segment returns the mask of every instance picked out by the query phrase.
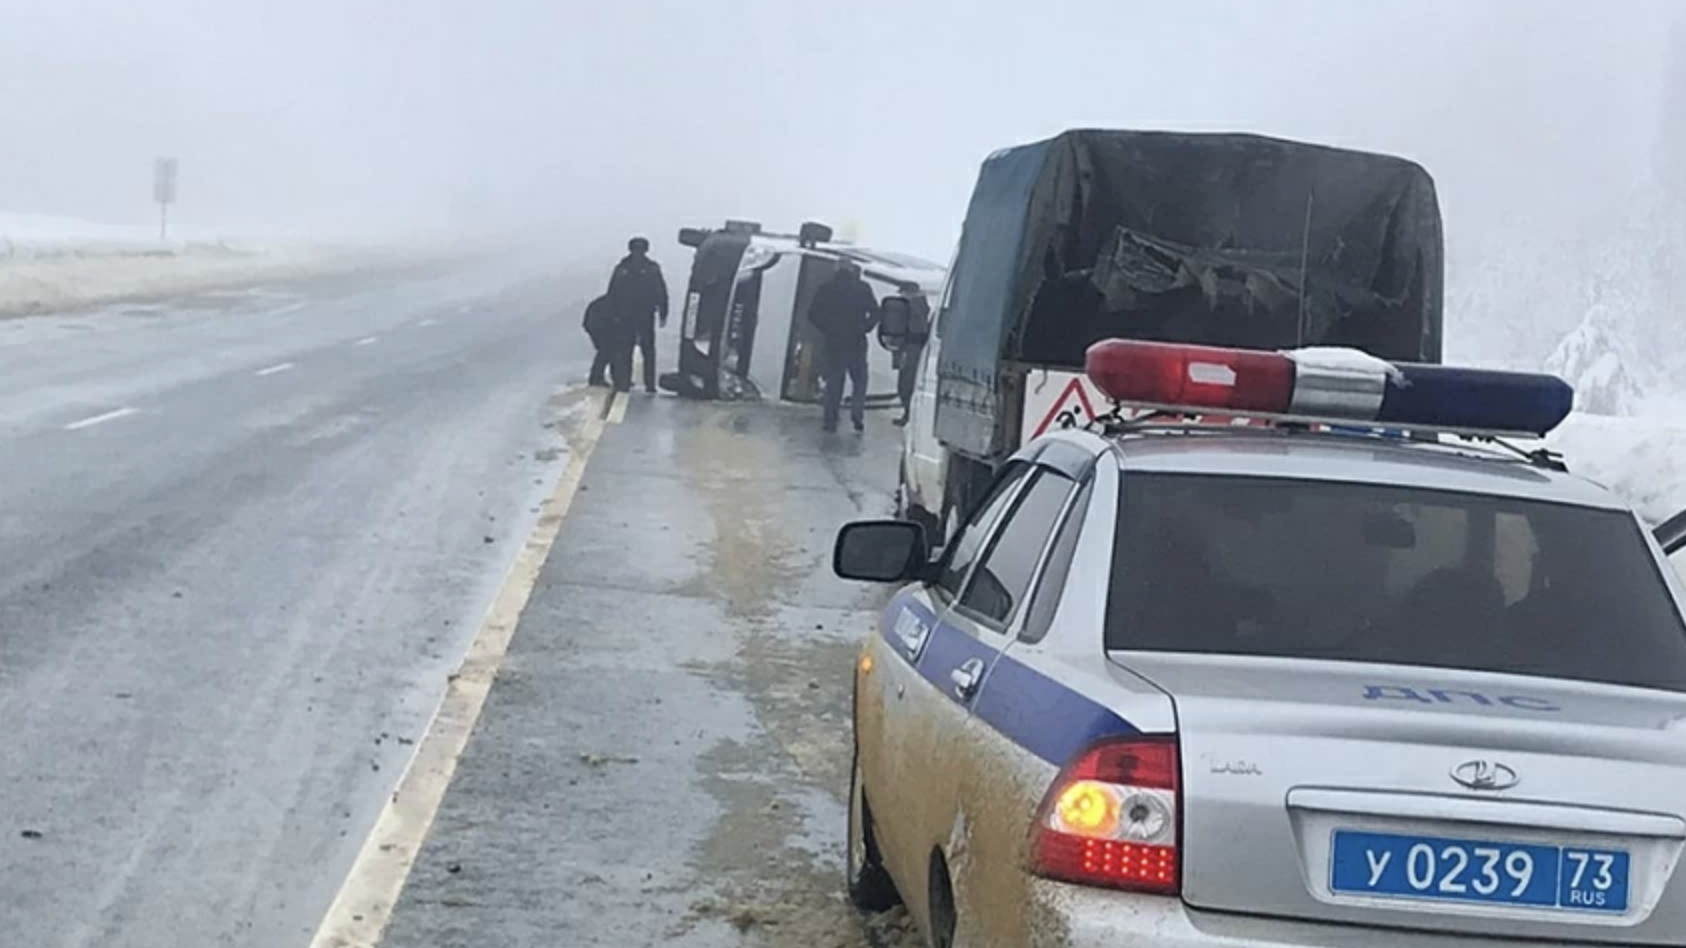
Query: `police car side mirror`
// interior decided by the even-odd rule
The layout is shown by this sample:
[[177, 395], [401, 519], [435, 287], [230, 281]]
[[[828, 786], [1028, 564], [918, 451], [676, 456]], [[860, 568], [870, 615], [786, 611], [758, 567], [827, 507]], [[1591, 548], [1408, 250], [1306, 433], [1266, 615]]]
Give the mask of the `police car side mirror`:
[[848, 523], [838, 533], [833, 552], [833, 571], [842, 579], [886, 583], [909, 582], [924, 578], [929, 568], [929, 549], [923, 525], [903, 520], [873, 520]]

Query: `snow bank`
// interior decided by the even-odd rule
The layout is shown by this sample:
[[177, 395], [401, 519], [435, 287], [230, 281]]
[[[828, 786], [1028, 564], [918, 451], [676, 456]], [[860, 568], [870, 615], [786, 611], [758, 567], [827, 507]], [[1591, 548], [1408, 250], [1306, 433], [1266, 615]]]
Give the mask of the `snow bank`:
[[[1574, 413], [1547, 441], [1554, 450], [1561, 451], [1572, 472], [1603, 484], [1634, 506], [1646, 521], [1656, 524], [1686, 507], [1686, 422], [1675, 423], [1653, 418], [1616, 417]], [[1673, 416], [1686, 418], [1686, 413]]]
[[378, 246], [370, 244], [334, 244], [292, 239], [241, 239], [189, 232], [167, 242], [160, 242], [155, 231], [143, 228], [103, 225], [73, 219], [0, 214], [0, 317], [68, 310], [123, 301], [166, 298], [219, 289], [324, 276], [379, 272], [439, 262], [449, 255], [438, 246]]

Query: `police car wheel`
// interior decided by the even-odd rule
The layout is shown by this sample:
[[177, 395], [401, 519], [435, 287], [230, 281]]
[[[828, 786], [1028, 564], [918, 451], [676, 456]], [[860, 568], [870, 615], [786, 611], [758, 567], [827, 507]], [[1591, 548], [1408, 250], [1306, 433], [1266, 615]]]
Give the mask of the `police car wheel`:
[[858, 909], [869, 912], [883, 912], [900, 903], [901, 899], [893, 882], [881, 863], [873, 832], [870, 809], [866, 802], [857, 760], [852, 763], [846, 854], [846, 878], [849, 901]]
[[954, 948], [957, 917], [951, 881], [946, 862], [939, 853], [932, 856], [928, 882], [928, 940], [932, 948]]

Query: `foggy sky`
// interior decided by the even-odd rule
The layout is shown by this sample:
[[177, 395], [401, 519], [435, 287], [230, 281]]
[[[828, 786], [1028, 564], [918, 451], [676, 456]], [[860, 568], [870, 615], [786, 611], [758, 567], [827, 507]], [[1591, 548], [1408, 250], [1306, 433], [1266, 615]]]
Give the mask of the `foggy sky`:
[[571, 247], [615, 249], [635, 230], [668, 245], [677, 226], [742, 215], [787, 228], [808, 217], [858, 225], [861, 240], [948, 260], [978, 163], [992, 150], [1080, 125], [1254, 131], [1404, 154], [1422, 161], [1438, 179], [1450, 234], [1458, 238], [1543, 210], [1566, 221], [1608, 214], [1656, 171], [1668, 26], [1683, 7], [1664, 0], [1618, 2], [1258, 0], [1141, 3], [1124, 0], [859, 0], [846, 4], [777, 0], [145, 0], [0, 0], [0, 211], [64, 214], [123, 224], [150, 221], [150, 160], [161, 153], [181, 159], [180, 221], [234, 232], [458, 231], [540, 227]]

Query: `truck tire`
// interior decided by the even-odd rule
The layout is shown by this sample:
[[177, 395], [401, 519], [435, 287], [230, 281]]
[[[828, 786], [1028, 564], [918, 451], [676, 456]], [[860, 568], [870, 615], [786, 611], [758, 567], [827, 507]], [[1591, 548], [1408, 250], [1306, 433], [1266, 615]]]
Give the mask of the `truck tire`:
[[952, 536], [972, 513], [976, 504], [988, 490], [993, 480], [992, 469], [981, 463], [951, 455], [945, 482], [944, 510], [939, 523], [945, 545]]
[[907, 485], [905, 462], [901, 465], [895, 499], [895, 518], [920, 524], [925, 531], [928, 543], [934, 548], [941, 545], [943, 538], [940, 534], [941, 524], [938, 518], [923, 506], [909, 501], [910, 492]]

